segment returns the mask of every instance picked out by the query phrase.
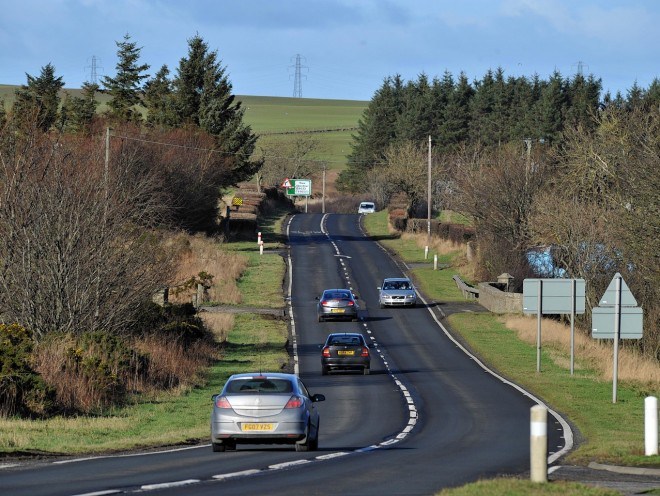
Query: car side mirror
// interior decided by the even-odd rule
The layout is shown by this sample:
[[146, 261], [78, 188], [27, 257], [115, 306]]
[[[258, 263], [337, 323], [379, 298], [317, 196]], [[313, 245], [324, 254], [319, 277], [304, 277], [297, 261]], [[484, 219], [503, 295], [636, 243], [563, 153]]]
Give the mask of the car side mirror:
[[311, 398], [312, 402], [318, 402], [325, 401], [326, 397], [322, 394], [314, 394]]
[[215, 403], [216, 398], [220, 395], [216, 394], [213, 394], [215, 395], [212, 395], [212, 399]]

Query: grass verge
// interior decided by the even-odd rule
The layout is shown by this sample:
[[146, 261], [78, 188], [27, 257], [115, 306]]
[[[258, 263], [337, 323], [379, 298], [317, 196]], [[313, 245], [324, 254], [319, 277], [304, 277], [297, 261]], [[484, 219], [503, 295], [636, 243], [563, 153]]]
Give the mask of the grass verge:
[[[481, 358], [511, 380], [525, 387], [568, 418], [578, 429], [581, 436], [579, 445], [567, 458], [571, 463], [585, 464], [591, 461], [635, 466], [660, 467], [660, 456], [644, 456], [644, 396], [660, 394], [657, 381], [649, 382], [619, 381], [617, 391], [617, 404], [612, 404], [612, 380], [606, 380], [588, 359], [581, 360], [576, 352], [576, 372], [570, 377], [569, 357], [564, 348], [543, 342], [541, 372], [536, 372], [536, 345], [521, 340], [515, 332], [505, 326], [502, 318], [492, 314], [452, 314], [447, 320], [454, 332]], [[451, 278], [456, 272], [451, 268], [435, 271], [427, 267], [413, 269], [413, 274], [423, 292], [430, 298], [440, 302], [465, 301]], [[411, 254], [411, 241], [392, 234], [389, 229], [385, 211], [365, 217], [365, 226], [371, 236], [378, 240], [408, 263], [417, 262], [419, 258], [416, 253]]]
[[[214, 328], [216, 335], [225, 338], [219, 360], [207, 370], [203, 384], [195, 388], [164, 393], [151, 397], [137, 398], [134, 404], [112, 410], [101, 416], [84, 416], [72, 418], [56, 417], [46, 420], [0, 419], [0, 457], [67, 455], [123, 451], [151, 447], [195, 443], [208, 439], [212, 395], [218, 392], [230, 374], [253, 371], [281, 371], [287, 368], [289, 361], [287, 349], [288, 328], [285, 320], [254, 314], [238, 314], [229, 319], [219, 319], [229, 327], [225, 329]], [[264, 300], [275, 307], [283, 306], [282, 283], [285, 268], [283, 258], [276, 254], [260, 255], [255, 243], [227, 243], [216, 245], [221, 249], [240, 253], [248, 259], [247, 267], [237, 283], [242, 297], [242, 304], [264, 306]], [[280, 232], [278, 226], [286, 212], [281, 211], [279, 216], [270, 219], [271, 240], [265, 239], [266, 250], [280, 248], [274, 233]]]

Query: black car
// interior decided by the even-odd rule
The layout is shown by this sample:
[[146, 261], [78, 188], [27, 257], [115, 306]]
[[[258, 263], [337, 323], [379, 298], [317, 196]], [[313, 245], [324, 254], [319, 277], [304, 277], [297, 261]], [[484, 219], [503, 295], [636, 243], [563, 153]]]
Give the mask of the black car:
[[333, 333], [328, 335], [322, 350], [321, 364], [322, 368], [322, 375], [326, 375], [330, 370], [361, 370], [365, 376], [370, 373], [370, 353], [369, 348], [362, 334], [356, 333]]
[[357, 296], [347, 289], [325, 289], [320, 297], [317, 297], [318, 302], [317, 307], [317, 313], [318, 321], [322, 322], [329, 319], [344, 320], [352, 320], [357, 321], [358, 315], [358, 305], [356, 301]]

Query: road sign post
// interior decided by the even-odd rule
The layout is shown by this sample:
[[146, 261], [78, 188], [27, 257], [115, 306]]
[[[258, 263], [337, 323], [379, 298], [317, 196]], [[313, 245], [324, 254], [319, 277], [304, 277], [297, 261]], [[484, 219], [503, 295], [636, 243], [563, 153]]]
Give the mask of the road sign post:
[[541, 314], [571, 314], [571, 352], [570, 363], [571, 375], [573, 374], [574, 366], [574, 326], [575, 314], [585, 314], [585, 279], [538, 279], [528, 278], [523, 281], [523, 312], [527, 314], [537, 314], [537, 372], [541, 371]]
[[641, 339], [643, 332], [643, 310], [637, 306], [637, 302], [631, 292], [620, 273], [616, 273], [602, 297], [598, 307], [592, 308], [592, 337], [599, 339], [614, 339], [613, 364], [613, 375], [612, 402], [617, 403], [619, 339]]

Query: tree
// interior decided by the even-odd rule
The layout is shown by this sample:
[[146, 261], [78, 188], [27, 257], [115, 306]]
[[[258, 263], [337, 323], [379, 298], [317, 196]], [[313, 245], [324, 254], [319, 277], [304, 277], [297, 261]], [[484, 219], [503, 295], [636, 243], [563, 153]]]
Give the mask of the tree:
[[230, 165], [227, 178], [227, 185], [250, 178], [261, 166], [261, 162], [251, 160], [256, 143], [257, 137], [243, 120], [244, 114], [241, 104], [232, 93], [232, 86], [217, 56], [217, 51], [208, 51], [208, 45], [198, 35], [189, 40], [188, 58], [181, 58], [177, 75], [173, 83], [178, 120], [180, 124], [193, 124], [216, 137], [216, 145]]
[[400, 74], [385, 79], [382, 86], [376, 92], [358, 123], [358, 131], [353, 137], [352, 150], [348, 157], [348, 164], [346, 169], [340, 173], [337, 184], [339, 189], [347, 191], [360, 191], [364, 186], [368, 171], [384, 164], [384, 154], [386, 149], [396, 137], [397, 120], [403, 111], [404, 105], [404, 84]]
[[82, 86], [82, 97], [67, 97], [62, 106], [62, 128], [68, 131], [75, 132], [85, 132], [89, 129], [96, 115], [96, 110], [99, 103], [96, 99], [96, 94], [99, 89], [98, 85], [90, 82], [85, 82]]
[[284, 178], [308, 178], [317, 170], [317, 162], [310, 160], [310, 155], [319, 149], [319, 140], [309, 133], [296, 134], [292, 140], [272, 141], [262, 148], [263, 164], [259, 172], [259, 183], [264, 187], [278, 187]]
[[168, 78], [169, 72], [167, 65], [163, 65], [153, 78], [145, 84], [144, 100], [144, 104], [147, 110], [147, 124], [151, 126], [171, 127], [175, 127], [178, 121], [173, 97], [172, 84]]
[[126, 34], [121, 42], [116, 42], [118, 61], [116, 67], [117, 73], [115, 77], [104, 76], [102, 80], [105, 90], [112, 97], [108, 104], [110, 108], [110, 117], [124, 122], [134, 121], [138, 122], [143, 119], [138, 108], [141, 104], [142, 91], [141, 82], [150, 76], [144, 72], [150, 67], [146, 64], [138, 65], [141, 47], [137, 47], [136, 43], [130, 41], [130, 35]]
[[410, 141], [403, 142], [393, 143], [385, 152], [385, 159], [386, 165], [370, 171], [367, 177], [367, 183], [372, 194], [379, 203], [386, 204], [394, 193], [404, 193], [408, 200], [408, 209], [412, 210], [425, 201], [428, 169], [427, 164], [427, 152], [417, 143]]
[[40, 75], [36, 78], [26, 73], [27, 79], [27, 84], [16, 90], [16, 99], [14, 103], [12, 113], [18, 118], [26, 117], [29, 123], [32, 119], [28, 116], [34, 115], [38, 126], [43, 131], [48, 131], [57, 120], [60, 101], [59, 92], [64, 85], [61, 77], [55, 77], [55, 68], [49, 63], [41, 69]]
[[[104, 146], [90, 137], [65, 136], [56, 143], [34, 126], [29, 134], [16, 136], [8, 129], [0, 131], [0, 248], [3, 255], [0, 270], [0, 313], [11, 322], [18, 322], [31, 332], [36, 342], [51, 332], [87, 332], [128, 333], [140, 317], [140, 303], [149, 300], [154, 290], [167, 284], [170, 271], [167, 258], [159, 248], [158, 237], [151, 229], [158, 224], [166, 205], [160, 196], [161, 185], [125, 143], [123, 155], [115, 148], [106, 169]], [[12, 139], [5, 139], [5, 133], [13, 134]]]

